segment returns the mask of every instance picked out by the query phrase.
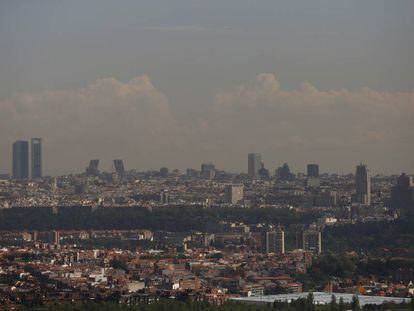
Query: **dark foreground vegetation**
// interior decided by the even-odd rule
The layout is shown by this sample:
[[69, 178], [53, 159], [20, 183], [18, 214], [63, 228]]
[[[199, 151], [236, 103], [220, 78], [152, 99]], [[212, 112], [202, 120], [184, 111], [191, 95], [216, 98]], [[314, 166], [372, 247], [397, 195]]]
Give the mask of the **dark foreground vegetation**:
[[29, 310], [68, 311], [81, 311], [85, 310], [98, 311], [110, 311], [114, 310], [131, 311], [269, 311], [273, 310], [288, 311], [341, 311], [350, 310], [354, 311], [371, 310], [414, 310], [414, 306], [413, 302], [405, 304], [397, 304], [389, 303], [377, 306], [371, 305], [360, 306], [358, 298], [355, 296], [352, 302], [347, 304], [341, 300], [337, 301], [334, 295], [330, 303], [323, 305], [314, 305], [313, 296], [311, 293], [307, 298], [297, 299], [291, 303], [283, 302], [277, 302], [267, 305], [258, 305], [230, 302], [220, 306], [215, 306], [205, 302], [185, 302], [170, 300], [162, 300], [149, 304], [142, 304], [131, 306], [108, 302], [89, 302], [67, 303], [59, 305], [33, 307]]
[[94, 210], [88, 207], [63, 207], [54, 212], [51, 208], [31, 207], [29, 208], [16, 208], [0, 210], [0, 230], [49, 230], [56, 229], [60, 230], [83, 229], [137, 229], [162, 230], [176, 232], [195, 230], [202, 231], [214, 230], [219, 221], [237, 221], [252, 224], [263, 222], [287, 225], [302, 223], [310, 223], [316, 220], [318, 215], [312, 211], [301, 213], [286, 209], [262, 209], [220, 208], [184, 207], [153, 208], [151, 211], [142, 207], [115, 207], [101, 208]]

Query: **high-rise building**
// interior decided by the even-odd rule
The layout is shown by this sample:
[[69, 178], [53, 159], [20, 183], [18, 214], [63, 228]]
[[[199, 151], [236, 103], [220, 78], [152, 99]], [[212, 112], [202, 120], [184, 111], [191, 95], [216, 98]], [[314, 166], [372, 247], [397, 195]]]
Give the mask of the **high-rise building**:
[[160, 203], [165, 204], [171, 203], [170, 202], [170, 196], [168, 190], [163, 190], [160, 194]]
[[276, 177], [277, 180], [284, 181], [290, 181], [294, 180], [295, 176], [293, 173], [291, 173], [290, 169], [287, 163], [283, 163], [285, 164], [282, 166], [277, 168], [275, 173]]
[[284, 254], [285, 252], [285, 237], [284, 232], [281, 228], [277, 228], [275, 232], [276, 234], [276, 239], [275, 252]]
[[391, 193], [391, 204], [392, 208], [397, 209], [410, 210], [414, 211], [414, 184], [413, 177], [407, 175], [404, 173], [399, 176], [397, 180], [397, 184], [392, 188]]
[[88, 167], [86, 167], [86, 175], [90, 175], [94, 176], [99, 174], [99, 168], [98, 170], [99, 164], [99, 160], [97, 159], [91, 159]]
[[322, 252], [322, 248], [321, 233], [319, 230], [315, 229], [309, 229], [305, 230], [300, 230], [296, 232], [296, 248], [314, 252], [315, 253], [320, 253]]
[[243, 200], [243, 185], [227, 185], [225, 191], [226, 195], [226, 199], [227, 203], [232, 204], [236, 204], [239, 202]]
[[163, 176], [164, 178], [168, 176], [169, 174], [169, 169], [166, 167], [162, 167], [162, 169], [161, 167], [159, 171], [162, 178]]
[[269, 231], [263, 232], [264, 236], [265, 249], [263, 250], [267, 253], [285, 253], [285, 247], [284, 232], [281, 228], [277, 228], [276, 230], [272, 229]]
[[13, 157], [12, 170], [12, 174], [14, 179], [29, 179], [29, 142], [20, 140], [13, 143], [13, 152], [12, 159]]
[[308, 164], [307, 167], [307, 176], [309, 177], [313, 177], [318, 178], [319, 176], [319, 165], [317, 164]]
[[366, 165], [361, 164], [356, 167], [356, 191], [355, 195], [353, 199], [354, 202], [359, 203], [366, 205], [370, 205], [371, 201], [370, 184], [370, 174], [368, 169]]
[[270, 177], [268, 169], [267, 170], [264, 166], [264, 164], [265, 163], [261, 162], [260, 167], [258, 172], [260, 179], [264, 180], [268, 180]]
[[42, 176], [42, 142], [41, 138], [32, 138], [31, 141], [31, 177], [34, 179], [43, 177]]
[[214, 179], [215, 177], [216, 170], [214, 165], [210, 163], [210, 164], [203, 163], [201, 166], [201, 177], [205, 179]]
[[249, 153], [248, 156], [248, 175], [253, 178], [258, 178], [259, 176], [259, 171], [262, 165], [261, 156], [259, 153]]
[[121, 159], [117, 159], [113, 160], [115, 171], [119, 176], [123, 176], [125, 172], [123, 160]]

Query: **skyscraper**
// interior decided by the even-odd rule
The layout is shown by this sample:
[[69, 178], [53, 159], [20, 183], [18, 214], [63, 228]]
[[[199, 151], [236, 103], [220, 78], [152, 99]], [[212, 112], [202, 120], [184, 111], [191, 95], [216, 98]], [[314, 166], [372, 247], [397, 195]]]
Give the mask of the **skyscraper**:
[[262, 162], [261, 161], [261, 155], [258, 153], [249, 153], [248, 156], [248, 175], [253, 178], [258, 178], [259, 176], [259, 170], [261, 167]]
[[29, 145], [27, 141], [23, 141], [19, 140], [20, 141], [16, 141], [13, 145], [13, 153], [12, 174], [14, 179], [25, 179], [29, 178]]
[[116, 173], [120, 176], [123, 176], [125, 172], [123, 161], [122, 159], [117, 159], [113, 160], [113, 161]]
[[42, 152], [41, 147], [42, 149], [42, 143], [41, 138], [32, 138], [31, 141], [31, 175], [33, 179], [40, 178], [42, 177]]
[[414, 210], [414, 181], [412, 177], [407, 175], [404, 173], [399, 176], [397, 180], [397, 184], [392, 188], [391, 193], [391, 204], [392, 208], [397, 209]]
[[361, 203], [365, 205], [370, 205], [371, 201], [370, 186], [370, 175], [369, 170], [368, 170], [366, 165], [361, 164], [356, 167], [356, 191], [355, 196], [353, 201], [357, 203]]
[[319, 165], [317, 164], [308, 164], [307, 167], [307, 176], [309, 177], [313, 177], [318, 178], [319, 176]]
[[214, 165], [210, 163], [209, 164], [203, 163], [201, 166], [201, 177], [204, 179], [214, 179], [215, 177], [216, 170]]
[[276, 169], [275, 173], [277, 180], [284, 181], [290, 181], [294, 180], [295, 176], [293, 173], [291, 173], [290, 169], [287, 163], [284, 163], [284, 165]]
[[91, 159], [88, 167], [86, 167], [86, 175], [98, 175], [99, 173], [98, 167], [99, 165], [99, 160], [97, 159]]

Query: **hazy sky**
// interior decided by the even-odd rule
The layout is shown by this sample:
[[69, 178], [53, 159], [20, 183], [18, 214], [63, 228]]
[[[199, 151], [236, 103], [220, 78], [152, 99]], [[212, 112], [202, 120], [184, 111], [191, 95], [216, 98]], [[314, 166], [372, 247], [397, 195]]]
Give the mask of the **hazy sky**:
[[9, 172], [11, 167], [11, 145], [14, 140], [43, 137], [44, 169], [47, 174], [83, 171], [90, 158], [101, 158], [101, 168], [109, 171], [112, 158], [123, 158], [127, 168], [145, 169], [198, 167], [203, 162], [214, 162], [218, 168], [233, 171], [246, 171], [248, 151], [261, 153], [266, 167], [272, 170], [287, 161], [294, 171], [303, 171], [307, 162], [319, 162], [322, 171], [351, 172], [359, 162], [366, 162], [372, 171], [385, 173], [414, 172], [414, 1], [362, 0], [297, 0], [275, 1], [219, 0], [111, 1], [101, 0], [41, 1], [0, 0], [0, 172]]

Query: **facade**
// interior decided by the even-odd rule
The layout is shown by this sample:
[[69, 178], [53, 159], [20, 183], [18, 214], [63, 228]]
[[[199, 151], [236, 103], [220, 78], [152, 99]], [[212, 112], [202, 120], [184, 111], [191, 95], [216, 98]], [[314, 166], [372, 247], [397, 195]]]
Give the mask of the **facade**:
[[201, 177], [205, 179], [214, 179], [215, 177], [216, 170], [214, 165], [210, 163], [210, 164], [203, 163], [201, 166]]
[[284, 181], [290, 181], [294, 180], [295, 177], [293, 173], [291, 173], [290, 169], [287, 163], [284, 163], [284, 165], [280, 167], [277, 168], [275, 173], [277, 180]]
[[306, 251], [310, 251], [318, 254], [322, 252], [322, 248], [321, 233], [319, 230], [315, 229], [309, 229], [305, 230], [301, 230], [296, 233], [296, 248], [298, 249], [302, 249]]
[[165, 178], [166, 177], [169, 175], [169, 169], [167, 167], [164, 167], [160, 168], [160, 175]]
[[125, 172], [123, 160], [121, 159], [117, 159], [113, 160], [115, 171], [119, 176], [123, 176]]
[[285, 239], [284, 232], [281, 228], [277, 228], [275, 229], [271, 229], [267, 231], [263, 231], [261, 235], [262, 237], [261, 242], [261, 246], [262, 252], [269, 254], [270, 253], [277, 253], [281, 254], [285, 253]]
[[392, 188], [391, 193], [391, 205], [393, 209], [414, 210], [414, 182], [412, 177], [407, 175], [404, 173], [399, 176], [397, 180], [397, 184]]
[[42, 142], [41, 138], [32, 138], [31, 141], [31, 177], [34, 179], [43, 177], [42, 176]]
[[319, 176], [319, 165], [317, 164], [308, 164], [307, 167], [307, 176], [310, 177], [318, 178]]
[[12, 167], [12, 174], [14, 179], [29, 179], [29, 142], [20, 140], [14, 143], [13, 146], [12, 156], [13, 160]]
[[227, 185], [225, 190], [226, 198], [226, 202], [230, 204], [236, 204], [239, 202], [243, 200], [243, 185]]
[[368, 169], [366, 165], [361, 164], [356, 167], [356, 192], [353, 201], [356, 203], [360, 203], [365, 205], [369, 205], [371, 204], [370, 181], [370, 174]]
[[99, 173], [99, 168], [98, 170], [99, 164], [99, 160], [97, 159], [91, 159], [89, 165], [86, 169], [86, 175], [92, 175], [92, 176], [100, 174]]
[[276, 253], [279, 253], [284, 254], [285, 252], [285, 238], [284, 231], [280, 228], [279, 227], [276, 231]]
[[248, 175], [252, 178], [258, 178], [259, 176], [259, 169], [260, 171], [262, 161], [261, 160], [261, 155], [258, 153], [249, 153], [248, 156]]

